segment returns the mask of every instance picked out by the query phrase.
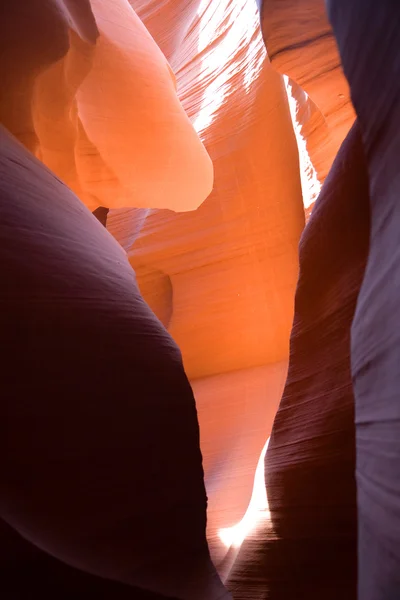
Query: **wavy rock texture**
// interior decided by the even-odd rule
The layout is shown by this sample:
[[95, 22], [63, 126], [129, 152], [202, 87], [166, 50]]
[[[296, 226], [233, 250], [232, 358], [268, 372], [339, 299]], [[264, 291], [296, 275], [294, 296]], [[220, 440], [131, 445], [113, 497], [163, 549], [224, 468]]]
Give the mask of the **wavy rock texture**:
[[210, 560], [206, 539], [206, 502], [196, 409], [192, 390], [184, 372], [179, 349], [140, 296], [133, 271], [122, 248], [70, 190], [13, 138], [4, 128], [0, 128], [0, 200], [2, 209], [0, 262], [3, 275], [0, 326], [8, 351], [2, 362], [0, 446], [0, 590], [3, 598], [41, 598], [71, 592], [69, 597], [86, 598], [98, 594], [102, 579], [108, 580], [100, 597], [131, 597], [140, 599], [168, 597], [184, 600], [229, 598]]
[[6, 7], [2, 18], [3, 48], [0, 67], [5, 83], [0, 106], [0, 121], [74, 191], [92, 210], [99, 206], [116, 207], [127, 206], [169, 208], [182, 211], [196, 209], [211, 191], [213, 176], [212, 164], [176, 95], [174, 75], [164, 56], [134, 11], [126, 0], [67, 2], [51, 0], [41, 4], [35, 1]]
[[399, 282], [400, 278], [399, 231], [399, 204], [400, 184], [398, 170], [398, 158], [400, 154], [400, 84], [399, 37], [400, 3], [385, 0], [377, 5], [371, 1], [347, 3], [337, 0], [328, 3], [331, 19], [336, 34], [345, 72], [350, 83], [354, 105], [357, 113], [368, 166], [371, 220], [371, 236], [367, 268], [360, 292], [356, 313], [352, 326], [352, 373], [355, 391], [358, 525], [359, 598], [367, 600], [393, 600], [399, 596], [400, 584], [400, 462], [399, 341]]
[[[126, 1], [27, 5], [19, 12], [10, 5], [2, 25], [16, 36], [11, 45], [5, 40], [2, 68], [16, 67], [1, 100], [1, 120], [13, 133], [90, 207], [134, 204], [135, 208], [109, 212], [109, 228], [127, 251], [144, 296], [182, 348], [184, 363], [196, 393], [209, 504], [208, 532], [212, 555], [224, 576], [228, 571], [225, 560], [228, 550], [219, 533], [242, 519], [251, 496], [255, 466], [269, 433], [285, 379], [294, 287], [297, 275], [297, 243], [304, 224], [297, 150], [284, 82], [268, 64], [255, 6], [250, 2], [189, 3], [184, 11], [186, 30], [181, 31], [181, 16], [172, 2], [159, 7], [158, 22], [168, 15], [178, 33], [158, 42], [172, 60], [181, 107], [164, 57]], [[130, 501], [135, 519], [124, 508], [131, 495], [124, 490], [124, 503], [118, 495], [123, 468], [114, 471], [116, 495], [109, 498], [109, 514], [140, 529], [137, 519], [148, 529], [146, 539], [137, 530], [135, 547], [157, 547], [156, 532], [162, 541], [160, 553], [167, 552], [165, 539], [183, 532], [189, 544], [202, 546], [201, 560], [184, 544], [176, 543], [187, 578], [177, 577], [171, 553], [170, 581], [156, 556], [134, 574], [126, 572], [125, 556], [113, 524], [91, 522], [93, 527], [114, 530], [109, 546], [94, 552], [92, 530], [85, 531], [83, 512], [71, 517], [68, 508], [86, 511], [72, 502], [65, 504], [44, 483], [53, 481], [39, 451], [36, 495], [23, 488], [33, 507], [44, 502], [42, 492], [54, 506], [48, 521], [36, 521], [32, 512], [21, 510], [21, 490], [9, 492], [1, 513], [6, 522], [52, 556], [83, 571], [182, 598], [198, 596], [209, 598], [225, 593], [208, 559], [201, 525], [205, 522], [204, 490], [200, 491], [198, 442], [192, 434], [191, 447], [180, 453], [194, 479], [184, 477], [171, 445], [154, 429], [150, 438], [181, 482], [178, 486], [165, 470], [168, 485], [159, 480], [158, 494], [172, 485], [171, 506], [176, 502], [180, 523], [155, 508], [150, 475], [159, 462], [149, 456], [148, 478], [136, 485], [148, 502]], [[28, 254], [44, 257], [35, 266], [43, 279], [51, 282], [55, 269], [62, 280], [64, 264], [52, 263], [52, 257], [63, 250], [70, 269], [64, 283], [87, 280], [86, 293], [77, 283], [73, 291], [59, 289], [67, 298], [65, 306], [82, 305], [82, 292], [94, 312], [81, 322], [108, 324], [107, 310], [96, 317], [113, 287], [108, 268], [123, 269], [99, 229], [100, 223], [73, 208], [75, 200], [57, 179], [52, 187], [49, 173], [5, 136], [3, 147], [4, 171], [10, 170], [10, 185], [3, 189], [3, 203], [12, 202], [12, 189], [20, 177], [31, 221]], [[120, 341], [112, 346], [112, 362], [98, 358], [103, 349], [97, 343], [84, 363], [103, 390], [101, 398], [123, 403], [120, 412], [137, 447], [127, 449], [142, 461], [144, 437], [149, 435], [141, 403], [155, 397], [165, 409], [159, 387], [166, 388], [170, 414], [175, 401], [192, 407], [193, 396], [177, 396], [176, 381], [169, 389], [158, 371], [157, 356], [170, 355], [159, 339], [171, 340], [157, 321], [160, 331], [143, 333], [155, 368], [157, 392], [148, 390], [142, 394], [136, 352], [143, 358], [150, 354], [132, 338], [131, 373], [137, 397], [131, 408], [140, 412], [135, 425], [142, 435], [132, 432], [131, 416], [118, 391], [127, 386], [120, 354], [122, 329], [110, 327]], [[215, 166], [214, 191], [197, 212], [183, 215], [149, 209], [159, 205], [182, 210], [196, 207], [209, 193], [210, 171], [208, 157], [188, 118], [202, 137]], [[59, 475], [86, 503], [96, 487], [92, 473], [84, 491], [61, 469]], [[52, 360], [46, 358], [47, 345], [34, 351], [46, 367], [45, 387], [65, 379], [52, 376]], [[70, 356], [61, 363], [74, 374], [62, 394], [54, 392], [59, 404], [82, 373]], [[83, 465], [89, 463], [77, 432], [65, 420]], [[193, 507], [195, 532], [186, 526], [180, 502]], [[96, 438], [86, 438], [86, 449], [103, 465]], [[39, 222], [49, 227], [55, 248], [42, 244]], [[133, 278], [124, 293], [128, 304], [138, 300]], [[83, 387], [77, 395], [97, 399], [100, 389]], [[80, 358], [93, 336], [82, 328], [85, 341], [77, 343]], [[78, 519], [68, 533], [59, 529], [63, 519]], [[106, 296], [90, 298], [97, 285], [85, 269], [89, 269]], [[78, 548], [75, 526], [78, 522], [87, 541]], [[190, 435], [191, 426], [182, 422], [171, 428], [180, 439], [181, 425]], [[60, 332], [60, 343], [67, 347], [71, 328]], [[141, 325], [140, 301], [130, 326]], [[104, 449], [112, 445], [101, 425], [97, 423], [93, 431], [104, 431]], [[194, 569], [200, 570], [201, 585], [190, 579]], [[47, 287], [36, 292], [46, 305]], [[124, 436], [117, 424], [114, 431], [124, 445]], [[97, 376], [102, 368], [110, 370], [105, 380]], [[107, 381], [117, 386], [112, 395], [107, 392]], [[149, 569], [160, 571], [153, 583]], [[46, 387], [41, 396], [46, 403], [50, 392]], [[115, 314], [125, 310], [116, 300]], [[120, 524], [128, 540], [130, 527]], [[55, 445], [54, 461], [62, 450]], [[47, 201], [52, 194], [55, 213]], [[56, 343], [49, 343], [56, 359]], [[22, 453], [24, 448], [22, 437], [17, 439]], [[55, 39], [44, 36], [49, 28]], [[153, 511], [151, 528], [147, 512]], [[48, 564], [41, 554], [38, 563]], [[112, 502], [121, 502], [118, 512]], [[13, 432], [17, 421], [9, 421]]]
[[358, 119], [341, 148], [323, 188], [300, 244], [300, 276], [297, 290], [288, 377], [266, 455], [265, 472], [270, 518], [242, 547], [228, 582], [236, 598], [326, 598], [395, 599], [399, 593], [399, 476], [398, 327], [398, 194], [397, 157], [399, 153], [399, 5], [390, 1], [379, 4], [332, 0], [328, 5]]
[[[349, 87], [343, 73], [335, 39], [326, 13], [324, 0], [264, 0], [261, 4], [261, 18], [263, 34], [271, 64], [279, 72], [286, 75], [290, 80], [290, 93], [294, 101], [294, 118], [297, 123], [300, 146], [300, 152], [309, 156], [318, 181], [323, 183], [341, 144], [355, 119], [355, 114], [350, 100]], [[310, 215], [319, 187], [313, 190], [309, 180], [304, 183], [306, 216]]]
[[[51, 594], [97, 595], [100, 577], [108, 578], [102, 591], [114, 597], [200, 599], [229, 598], [210, 560], [205, 536], [205, 496], [197, 424], [198, 415], [208, 507], [207, 537], [213, 562], [238, 599], [356, 597], [356, 514], [354, 407], [350, 362], [352, 357], [357, 420], [360, 598], [395, 599], [398, 531], [395, 477], [397, 452], [395, 394], [395, 343], [396, 287], [390, 277], [379, 278], [379, 263], [389, 264], [396, 281], [396, 166], [397, 146], [391, 135], [398, 125], [397, 13], [388, 0], [380, 5], [377, 31], [389, 31], [384, 44], [369, 27], [376, 16], [371, 2], [359, 31], [355, 11], [339, 0], [329, 3], [359, 122], [343, 144], [301, 242], [301, 263], [287, 383], [280, 403], [287, 372], [294, 291], [298, 273], [297, 247], [306, 215], [354, 118], [333, 35], [320, 1], [268, 0], [262, 8], [262, 30], [270, 58], [265, 51], [256, 5], [252, 0], [135, 0], [35, 1], [6, 5], [0, 26], [0, 120], [31, 154], [2, 129], [2, 259], [5, 284], [3, 326], [10, 349], [4, 382], [8, 403], [3, 428], [0, 549], [13, 547], [36, 593], [45, 578]], [[279, 406], [266, 458], [267, 505], [252, 496], [254, 470]], [[105, 222], [105, 210], [97, 211], [98, 222], [32, 154], [62, 179], [89, 208], [110, 208], [106, 226], [128, 255], [121, 251], [99, 221]], [[353, 346], [350, 350], [350, 331], [368, 252], [369, 187], [372, 207], [372, 250], [353, 329]], [[27, 590], [4, 559], [7, 590], [24, 598]], [[249, 501], [261, 522], [245, 542]], [[358, 72], [358, 49], [372, 38], [379, 53], [366, 52]], [[373, 402], [378, 383], [383, 397], [382, 415]], [[63, 409], [62, 427], [53, 412], [54, 398]], [[30, 388], [13, 368], [24, 363]], [[378, 492], [372, 476], [378, 472], [384, 494]], [[386, 203], [381, 218], [376, 207], [382, 195]], [[14, 334], [25, 330], [23, 343], [15, 345]], [[372, 343], [377, 327], [381, 333], [377, 350]], [[107, 412], [111, 398], [115, 419]], [[383, 529], [373, 522], [378, 513]]]
[[255, 600], [267, 598], [332, 599], [339, 597], [351, 600], [356, 598], [357, 523], [356, 500], [354, 403], [350, 364], [350, 330], [367, 258], [369, 233], [368, 176], [359, 127], [354, 126], [342, 146], [323, 188], [300, 244], [300, 274], [296, 296], [287, 382], [275, 421], [265, 461], [265, 476], [270, 518], [242, 547], [229, 582], [235, 598], [242, 600], [251, 596]]
[[[176, 1], [160, 3], [131, 2], [170, 62], [175, 72], [179, 97], [213, 160], [215, 177], [213, 193], [196, 212], [180, 215], [159, 211], [148, 214], [132, 245], [125, 246], [145, 298], [165, 324], [182, 351], [184, 364], [195, 393], [199, 417], [208, 499], [208, 536], [212, 557], [223, 575], [227, 573], [228, 549], [221, 539], [220, 531], [235, 525], [244, 516], [251, 496], [257, 460], [269, 434], [286, 375], [289, 333], [292, 321], [294, 288], [297, 275], [297, 243], [304, 224], [297, 149], [283, 78], [271, 68], [265, 53], [256, 6], [251, 2], [219, 1], [186, 2], [182, 14]], [[126, 239], [133, 213], [127, 213], [125, 228], [123, 211], [118, 211], [118, 225], [111, 210], [108, 228], [119, 239]], [[171, 293], [165, 295], [165, 283], [168, 279]]]

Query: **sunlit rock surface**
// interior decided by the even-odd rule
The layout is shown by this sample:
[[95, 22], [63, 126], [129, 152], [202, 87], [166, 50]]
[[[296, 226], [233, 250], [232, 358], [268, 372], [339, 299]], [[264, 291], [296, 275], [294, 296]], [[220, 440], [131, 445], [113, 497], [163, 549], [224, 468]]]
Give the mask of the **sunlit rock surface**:
[[77, 194], [92, 211], [98, 206], [117, 207], [125, 206], [168, 208], [183, 211], [197, 208], [211, 192], [213, 179], [212, 164], [176, 94], [174, 76], [166, 59], [127, 0], [68, 2], [52, 0], [42, 4], [36, 0], [7, 8], [2, 24], [5, 33], [1, 43], [5, 50], [0, 57], [3, 91], [0, 106], [1, 122]]
[[[22, 451], [4, 464], [6, 500], [2, 502], [0, 543], [15, 545], [17, 558], [33, 555], [36, 574], [52, 572], [53, 595], [59, 587], [90, 596], [98, 587], [98, 577], [108, 577], [112, 597], [173, 598], [184, 600], [229, 598], [209, 559], [205, 533], [214, 565], [237, 599], [355, 597], [356, 537], [354, 403], [350, 371], [350, 329], [367, 256], [368, 236], [368, 175], [360, 138], [372, 152], [374, 136], [368, 130], [368, 103], [360, 92], [356, 98], [363, 117], [345, 141], [301, 242], [301, 269], [292, 328], [300, 235], [337, 152], [355, 117], [323, 1], [270, 0], [261, 5], [261, 20], [254, 0], [164, 0], [31, 1], [5, 9], [0, 28], [0, 117], [2, 125], [2, 201], [8, 210], [2, 228], [6, 296], [4, 318], [13, 315], [10, 332], [22, 327], [16, 308], [22, 305], [26, 328], [37, 341], [37, 324], [42, 322], [51, 342], [40, 348], [22, 343], [21, 362], [30, 366], [42, 402], [66, 399], [79, 412], [87, 401], [103, 399], [121, 419], [112, 428], [104, 411], [91, 427], [101, 403], [84, 416], [89, 437], [69, 411], [67, 443], [40, 424], [33, 440], [18, 426], [19, 404], [11, 402], [9, 428]], [[26, 290], [9, 275], [25, 273], [26, 255], [33, 259], [30, 274], [40, 279], [39, 291]], [[68, 459], [87, 450], [86, 471], [78, 478]], [[106, 231], [79, 202], [91, 209], [109, 208]], [[25, 383], [7, 370], [8, 394]], [[63, 310], [49, 320], [57, 306], [52, 282], [57, 281]], [[43, 466], [48, 457], [60, 466], [54, 480]], [[26, 476], [23, 449], [28, 450], [36, 466]], [[9, 240], [22, 260], [10, 268]], [[262, 465], [267, 441], [272, 431], [266, 459], [266, 498]], [[207, 529], [200, 444], [208, 503]], [[117, 470], [109, 458], [114, 452], [125, 468]], [[75, 435], [82, 445], [64, 454]], [[104, 347], [95, 336], [100, 329], [108, 343]], [[195, 396], [200, 433], [199, 442], [192, 390]], [[37, 480], [43, 484], [46, 498], [41, 500]], [[69, 498], [81, 498], [86, 512]], [[84, 306], [82, 323], [73, 319]]]
[[[335, 39], [326, 12], [324, 0], [266, 0], [262, 3], [261, 14], [262, 30], [269, 57], [274, 68], [289, 78], [289, 94], [294, 99], [293, 114], [299, 144], [300, 158], [306, 171], [303, 186], [306, 214], [309, 215], [320, 188], [326, 177], [341, 144], [355, 119], [355, 114], [350, 99], [349, 87], [343, 73]], [[312, 165], [306, 164], [309, 156]]]
[[[178, 93], [214, 164], [214, 190], [197, 212], [181, 215], [163, 211], [149, 213], [131, 245], [125, 246], [144, 296], [163, 322], [165, 312], [171, 313], [167, 326], [182, 351], [185, 368], [194, 388], [199, 416], [206, 485], [209, 500], [208, 535], [212, 557], [223, 575], [229, 570], [224, 559], [229, 551], [218, 532], [237, 524], [245, 513], [251, 497], [255, 468], [261, 451], [270, 432], [286, 375], [289, 333], [292, 321], [294, 289], [297, 277], [297, 245], [304, 223], [298, 155], [284, 79], [270, 66], [263, 43], [257, 8], [252, 1], [233, 2], [225, 0], [218, 2], [185, 2], [185, 11], [180, 13], [175, 1], [156, 6], [143, 3], [132, 3], [171, 63], [176, 75]], [[118, 212], [118, 229], [111, 210], [109, 228], [118, 237], [125, 239], [132, 213], [126, 212], [127, 226], [124, 231], [123, 211]], [[160, 273], [171, 282], [172, 295], [165, 298]]]

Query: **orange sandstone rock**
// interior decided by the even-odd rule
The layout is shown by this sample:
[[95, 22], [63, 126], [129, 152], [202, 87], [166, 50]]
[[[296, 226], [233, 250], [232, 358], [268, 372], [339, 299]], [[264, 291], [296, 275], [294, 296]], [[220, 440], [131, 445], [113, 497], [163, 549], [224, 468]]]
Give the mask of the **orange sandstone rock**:
[[[151, 211], [147, 215], [123, 211], [110, 211], [108, 226], [127, 251], [145, 299], [168, 328], [181, 349], [185, 367], [194, 389], [199, 417], [206, 486], [209, 500], [208, 517], [208, 537], [212, 556], [222, 575], [228, 575], [228, 550], [219, 533], [241, 521], [250, 500], [257, 461], [270, 431], [285, 379], [297, 268], [297, 244], [304, 222], [298, 155], [284, 80], [270, 65], [263, 44], [256, 5], [250, 0], [207, 2], [187, 2], [184, 15], [187, 34], [178, 36], [179, 16], [174, 10], [176, 2], [166, 2], [156, 8], [143, 2], [132, 2], [160, 46], [170, 53], [166, 56], [175, 69], [178, 94], [214, 163], [215, 179], [213, 192], [197, 211], [182, 215], [164, 211]], [[169, 29], [161, 27], [162, 22], [171, 24]]]
[[[298, 122], [299, 132], [305, 141], [306, 148], [319, 181], [323, 183], [341, 144], [355, 119], [355, 113], [351, 103], [349, 87], [343, 73], [336, 43], [326, 12], [324, 0], [307, 0], [300, 2], [293, 0], [269, 0], [263, 4], [262, 15], [262, 30], [271, 64], [279, 72], [289, 77], [298, 112], [296, 118]], [[310, 213], [310, 206], [306, 205], [306, 214]]]
[[[2, 54], [1, 72], [16, 72], [15, 77], [5, 88], [6, 92], [0, 103], [1, 122], [68, 185], [92, 210], [100, 205], [111, 207], [157, 207], [183, 211], [196, 209], [212, 190], [213, 174], [212, 163], [191, 124], [176, 94], [174, 76], [164, 56], [127, 0], [95, 1], [84, 3], [83, 26], [79, 22], [80, 10], [73, 2], [64, 3], [55, 1], [36, 7], [35, 23], [42, 19], [45, 30], [53, 28], [54, 38], [36, 45], [37, 33], [28, 31], [28, 42], [16, 41], [16, 51]], [[45, 57], [39, 56], [42, 45]], [[98, 31], [97, 40], [91, 29]]]

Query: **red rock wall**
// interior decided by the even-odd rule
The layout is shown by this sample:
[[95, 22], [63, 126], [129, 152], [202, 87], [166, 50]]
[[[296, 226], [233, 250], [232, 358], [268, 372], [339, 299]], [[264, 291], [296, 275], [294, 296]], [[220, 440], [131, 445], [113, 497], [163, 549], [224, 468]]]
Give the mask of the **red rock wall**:
[[[180, 15], [175, 1], [156, 6], [132, 2], [174, 68], [179, 96], [214, 163], [214, 189], [198, 211], [182, 215], [164, 211], [153, 211], [147, 215], [133, 242], [125, 246], [143, 294], [179, 345], [195, 393], [199, 417], [208, 500], [208, 537], [213, 558], [223, 575], [228, 574], [224, 559], [229, 549], [221, 541], [219, 530], [235, 525], [243, 516], [250, 500], [257, 460], [270, 432], [286, 375], [289, 334], [292, 322], [294, 289], [297, 277], [297, 245], [304, 222], [297, 147], [283, 78], [271, 68], [263, 43], [257, 10], [254, 3], [246, 0], [238, 3], [225, 0], [218, 3], [209, 1], [185, 3], [185, 11]], [[111, 212], [108, 227], [118, 237], [125, 239], [132, 213], [127, 211], [125, 227], [123, 211]], [[180, 27], [183, 22], [186, 29], [183, 38]]]
[[297, 245], [305, 222], [298, 148], [293, 122], [293, 101], [297, 109], [298, 131], [303, 136], [318, 179], [322, 182], [353, 115], [333, 39], [319, 2], [296, 4], [267, 2], [261, 24], [270, 59], [265, 48], [257, 8], [253, 0], [167, 0], [159, 3], [146, 0], [92, 0], [78, 6], [67, 0], [49, 15], [43, 17], [42, 29], [58, 27], [60, 34], [46, 60], [36, 60], [31, 48], [38, 44], [40, 29], [25, 32], [26, 44], [4, 59], [0, 67], [15, 65], [17, 76], [8, 79], [8, 94], [0, 103], [2, 122], [92, 209], [100, 206], [111, 207], [107, 227], [127, 252], [144, 298], [179, 345], [186, 371], [196, 393], [209, 504], [208, 532], [213, 556], [220, 567], [227, 550], [221, 543], [219, 530], [235, 524], [243, 515], [250, 499], [256, 461], [270, 432], [286, 374], [298, 266]]

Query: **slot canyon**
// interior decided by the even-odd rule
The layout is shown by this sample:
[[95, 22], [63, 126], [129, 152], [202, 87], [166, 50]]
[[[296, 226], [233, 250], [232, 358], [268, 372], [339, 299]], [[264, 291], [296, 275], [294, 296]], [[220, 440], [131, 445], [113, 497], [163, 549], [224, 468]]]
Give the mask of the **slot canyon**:
[[398, 600], [400, 596], [400, 335], [396, 315], [400, 311], [399, 180], [400, 140], [400, 3], [393, 0], [17, 0], [0, 5], [0, 231], [2, 364], [0, 438], [0, 597], [6, 600], [111, 600]]

